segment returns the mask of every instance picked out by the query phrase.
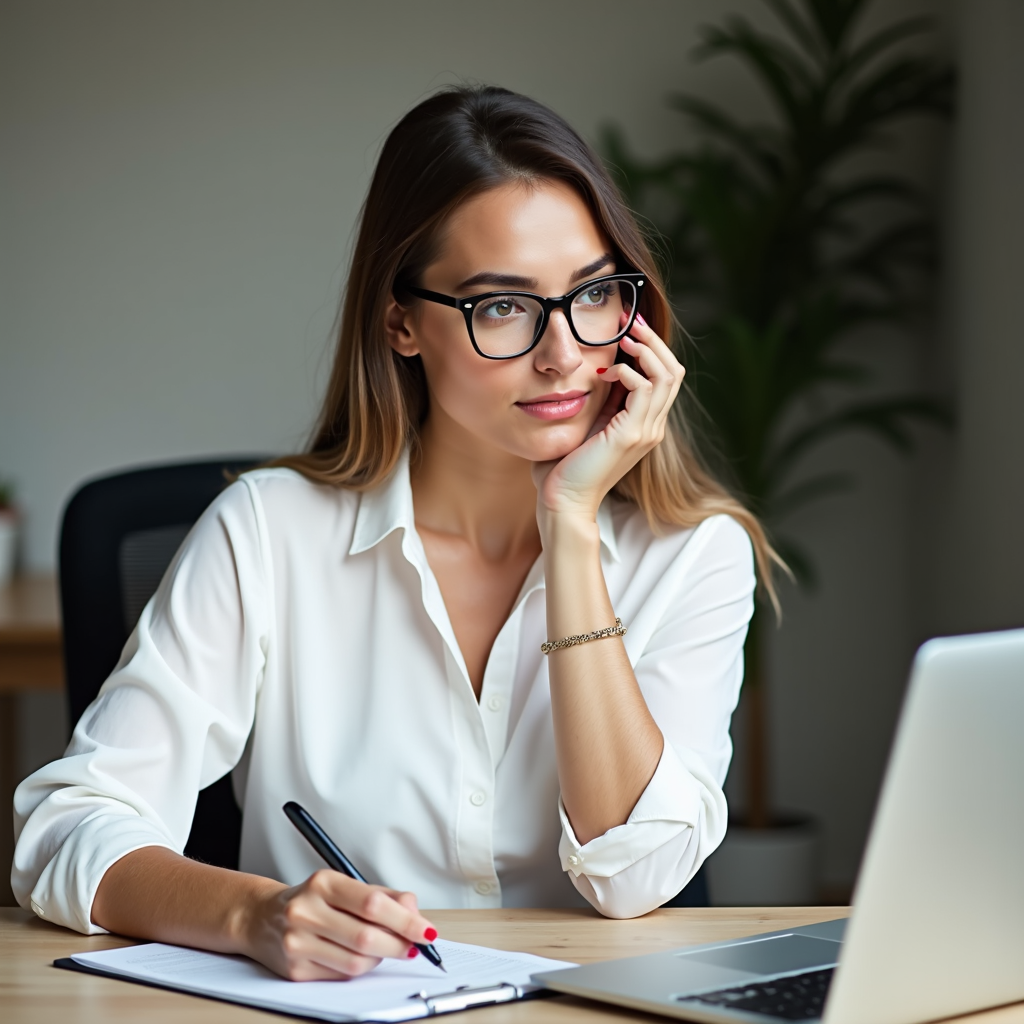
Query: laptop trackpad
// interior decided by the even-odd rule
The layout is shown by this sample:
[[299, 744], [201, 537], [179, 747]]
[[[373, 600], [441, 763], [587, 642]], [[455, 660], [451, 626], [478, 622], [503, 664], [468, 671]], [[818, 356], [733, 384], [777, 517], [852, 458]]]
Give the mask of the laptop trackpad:
[[785, 935], [764, 939], [757, 939], [722, 947], [677, 954], [682, 958], [700, 963], [737, 970], [750, 973], [767, 975], [833, 965], [837, 963], [842, 943], [801, 935]]

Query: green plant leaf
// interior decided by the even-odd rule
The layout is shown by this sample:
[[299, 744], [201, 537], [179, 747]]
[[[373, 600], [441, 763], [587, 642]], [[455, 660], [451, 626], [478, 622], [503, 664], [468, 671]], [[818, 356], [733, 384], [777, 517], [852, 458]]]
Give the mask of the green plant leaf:
[[855, 487], [854, 478], [849, 473], [829, 473], [819, 475], [803, 481], [780, 494], [769, 498], [772, 520], [781, 521], [794, 512], [809, 504], [826, 497], [847, 493]]
[[928, 421], [946, 427], [953, 426], [953, 417], [947, 405], [931, 397], [909, 396], [853, 403], [835, 412], [830, 413], [795, 431], [782, 445], [772, 459], [769, 475], [778, 480], [808, 451], [825, 440], [845, 432], [861, 430], [875, 433], [898, 449], [908, 453], [913, 447], [913, 437], [908, 427], [911, 421]]
[[781, 536], [773, 538], [773, 544], [776, 550], [791, 571], [792, 576], [799, 585], [809, 590], [815, 590], [819, 584], [819, 579], [812, 559], [803, 546], [789, 538]]

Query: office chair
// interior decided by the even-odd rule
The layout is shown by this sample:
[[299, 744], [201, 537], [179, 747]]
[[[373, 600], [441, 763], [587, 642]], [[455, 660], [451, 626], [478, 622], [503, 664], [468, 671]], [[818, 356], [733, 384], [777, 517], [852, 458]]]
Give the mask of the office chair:
[[[229, 476], [266, 460], [256, 456], [235, 456], [214, 460], [133, 470], [86, 482], [72, 497], [65, 510], [61, 527], [59, 563], [67, 695], [72, 729], [115, 666], [145, 604], [154, 593], [166, 569], [191, 526], [228, 482]], [[185, 854], [216, 866], [238, 868], [242, 816], [232, 793], [229, 773], [200, 793]]]

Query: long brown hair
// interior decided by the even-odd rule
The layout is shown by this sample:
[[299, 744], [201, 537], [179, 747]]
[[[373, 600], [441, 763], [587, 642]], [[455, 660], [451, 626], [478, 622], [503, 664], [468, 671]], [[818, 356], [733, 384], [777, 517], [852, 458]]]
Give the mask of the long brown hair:
[[[654, 330], [671, 344], [674, 320], [659, 270], [632, 214], [596, 154], [565, 120], [538, 102], [501, 88], [459, 88], [443, 89], [415, 107], [393, 128], [381, 152], [364, 205], [345, 293], [332, 372], [308, 451], [274, 461], [321, 483], [361, 490], [373, 489], [393, 471], [404, 449], [417, 443], [419, 429], [428, 411], [428, 391], [420, 357], [402, 358], [386, 344], [384, 310], [393, 296], [405, 301], [404, 285], [413, 284], [435, 257], [441, 229], [454, 209], [469, 197], [510, 181], [554, 180], [571, 185], [586, 202], [599, 228], [613, 244], [617, 260], [647, 275], [640, 311]], [[692, 527], [712, 515], [723, 513], [735, 518], [751, 537], [760, 581], [777, 607], [770, 571], [775, 555], [758, 520], [708, 472], [698, 455], [678, 401], [665, 438], [616, 485], [613, 494], [640, 507], [655, 531], [667, 526]]]

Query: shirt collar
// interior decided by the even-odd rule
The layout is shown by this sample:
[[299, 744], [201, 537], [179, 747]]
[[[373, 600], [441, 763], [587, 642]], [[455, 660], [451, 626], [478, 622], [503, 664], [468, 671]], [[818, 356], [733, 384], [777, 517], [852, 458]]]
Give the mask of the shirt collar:
[[[376, 488], [361, 493], [349, 554], [353, 555], [368, 551], [397, 529], [416, 530], [409, 472], [409, 456], [407, 448], [402, 454], [392, 474]], [[599, 507], [596, 519], [601, 542], [614, 562], [620, 561], [610, 500], [606, 498]]]
[[409, 458], [407, 448], [402, 454], [393, 472], [383, 483], [372, 489], [361, 493], [349, 554], [353, 555], [366, 551], [375, 546], [396, 529], [404, 529], [412, 533], [415, 527], [411, 487], [409, 479]]

